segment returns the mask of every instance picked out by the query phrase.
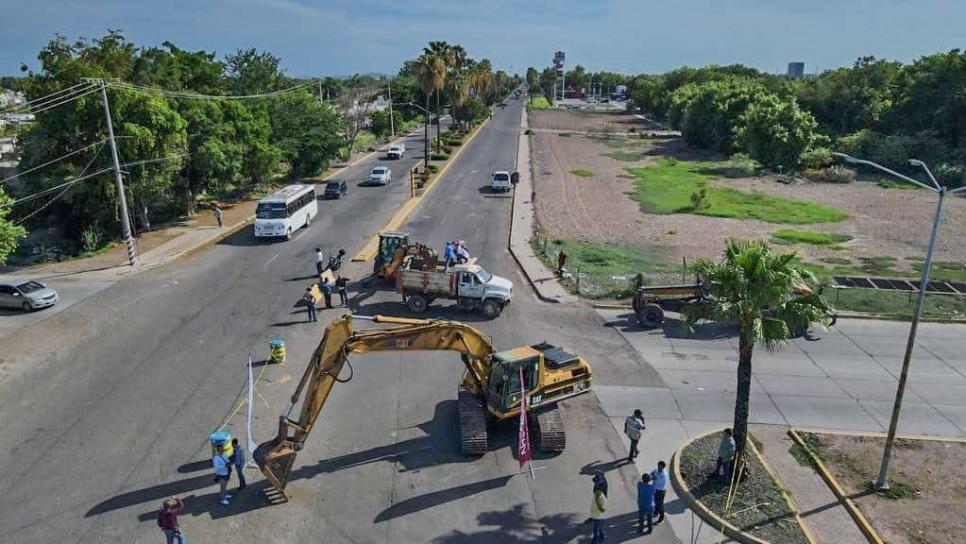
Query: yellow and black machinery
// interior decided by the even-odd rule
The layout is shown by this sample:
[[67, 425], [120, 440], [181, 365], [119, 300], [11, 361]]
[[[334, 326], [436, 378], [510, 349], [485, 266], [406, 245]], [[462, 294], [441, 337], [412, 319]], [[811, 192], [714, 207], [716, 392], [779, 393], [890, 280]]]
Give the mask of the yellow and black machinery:
[[379, 233], [379, 245], [374, 261], [374, 274], [377, 278], [395, 281], [396, 271], [407, 258], [417, 261], [417, 266], [424, 266], [428, 269], [435, 267], [438, 259], [437, 252], [432, 248], [424, 244], [411, 242], [408, 233], [393, 231], [387, 231]]
[[[591, 383], [591, 367], [583, 358], [551, 344], [543, 343], [497, 352], [488, 336], [473, 327], [457, 321], [412, 319], [376, 315], [371, 317], [345, 315], [329, 324], [292, 396], [288, 410], [280, 417], [277, 437], [259, 445], [253, 455], [263, 474], [276, 489], [283, 492], [297, 454], [303, 447], [334, 385], [348, 381], [352, 377], [341, 378], [340, 374], [350, 355], [384, 351], [454, 351], [460, 354], [465, 371], [458, 388], [458, 415], [461, 449], [465, 455], [483, 455], [488, 449], [488, 423], [518, 417], [521, 409], [521, 391], [526, 390], [528, 420], [533, 432], [535, 446], [545, 451], [562, 451], [567, 443], [559, 401], [589, 391]], [[353, 331], [352, 321], [363, 319], [395, 326]], [[291, 419], [291, 413], [301, 401], [301, 408], [297, 419]]]

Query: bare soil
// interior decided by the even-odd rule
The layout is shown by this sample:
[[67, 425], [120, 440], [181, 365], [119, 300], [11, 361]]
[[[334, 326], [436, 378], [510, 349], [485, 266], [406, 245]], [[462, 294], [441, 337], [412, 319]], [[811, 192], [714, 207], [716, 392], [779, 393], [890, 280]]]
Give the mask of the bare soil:
[[579, 132], [602, 132], [605, 126], [611, 126], [617, 132], [631, 132], [643, 130], [656, 130], [662, 128], [653, 123], [638, 118], [633, 114], [622, 112], [606, 112], [574, 111], [554, 109], [546, 110], [530, 110], [529, 115], [530, 127], [534, 129], [564, 130]]
[[966, 463], [966, 443], [928, 440], [898, 440], [893, 450], [892, 469], [892, 481], [909, 486], [908, 492], [903, 498], [889, 498], [869, 492], [867, 481], [877, 473], [884, 443], [884, 438], [811, 433], [819, 441], [819, 453], [823, 461], [883, 539], [892, 544], [914, 544], [962, 542], [966, 539], [966, 478], [961, 469]]
[[[885, 189], [867, 181], [840, 185], [804, 181], [786, 185], [776, 181], [773, 177], [717, 180], [712, 183], [786, 198], [818, 202], [839, 208], [850, 215], [842, 222], [795, 226], [685, 214], [658, 215], [643, 213], [632, 196], [634, 179], [625, 170], [630, 167], [648, 166], [657, 157], [673, 157], [679, 160], [720, 160], [721, 156], [690, 148], [679, 139], [651, 140], [622, 138], [629, 151], [640, 151], [640, 160], [618, 160], [607, 155], [623, 150], [618, 143], [581, 135], [537, 130], [533, 137], [534, 185], [538, 195], [535, 203], [538, 223], [549, 235], [573, 239], [626, 241], [658, 248], [674, 262], [701, 257], [719, 258], [728, 237], [769, 239], [772, 232], [784, 228], [846, 234], [854, 238], [837, 250], [820, 246], [798, 245], [794, 249], [807, 260], [817, 262], [823, 258], [850, 258], [855, 265], [862, 258], [889, 256], [896, 258], [895, 269], [910, 269], [915, 262], [904, 258], [922, 256], [925, 252], [936, 201], [935, 194], [922, 190]], [[966, 201], [958, 197], [948, 200], [935, 260], [966, 262], [966, 238], [955, 234], [966, 230]], [[530, 111], [532, 127], [569, 127], [576, 131], [595, 127], [605, 120], [627, 118], [626, 114], [584, 113], [550, 110]], [[572, 174], [576, 170], [590, 170], [594, 175], [585, 177]]]

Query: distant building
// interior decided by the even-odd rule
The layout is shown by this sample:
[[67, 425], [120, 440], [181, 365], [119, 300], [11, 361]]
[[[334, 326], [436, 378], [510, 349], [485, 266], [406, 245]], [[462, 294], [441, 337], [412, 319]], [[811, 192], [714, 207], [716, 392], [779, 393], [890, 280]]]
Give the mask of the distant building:
[[788, 64], [787, 77], [790, 79], [798, 80], [804, 78], [805, 62], [791, 62]]

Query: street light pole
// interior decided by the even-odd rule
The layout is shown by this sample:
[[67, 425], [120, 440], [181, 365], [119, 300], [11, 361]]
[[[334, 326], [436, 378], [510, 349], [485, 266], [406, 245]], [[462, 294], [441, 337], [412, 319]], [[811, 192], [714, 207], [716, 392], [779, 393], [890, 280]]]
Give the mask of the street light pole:
[[399, 103], [396, 105], [401, 105], [414, 107], [423, 112], [425, 117], [424, 132], [424, 173], [428, 173], [429, 161], [429, 146], [428, 142], [429, 126], [429, 111], [421, 106], [413, 102], [409, 102], [407, 103]]
[[917, 299], [904, 355], [888, 432], [878, 475], [872, 486], [878, 490], [888, 490], [888, 471], [896, 435], [899, 418], [910, 365], [929, 280], [933, 257], [946, 196], [966, 190], [966, 187], [960, 187], [951, 191], [937, 181], [927, 166], [920, 160], [909, 160], [910, 164], [923, 168], [932, 182], [930, 186], [871, 161], [857, 159], [843, 153], [832, 153], [849, 163], [866, 165], [908, 182], [937, 193], [939, 198], [932, 226], [928, 249], [925, 257]]

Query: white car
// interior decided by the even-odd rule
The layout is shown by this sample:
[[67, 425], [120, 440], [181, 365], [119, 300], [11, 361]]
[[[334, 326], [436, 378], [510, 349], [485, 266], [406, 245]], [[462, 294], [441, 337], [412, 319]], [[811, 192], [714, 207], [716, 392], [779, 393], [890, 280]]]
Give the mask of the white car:
[[395, 145], [389, 147], [387, 154], [389, 159], [402, 159], [405, 153], [405, 146], [401, 144]]
[[39, 282], [31, 280], [15, 281], [0, 283], [0, 307], [15, 308], [30, 311], [55, 305], [59, 300], [58, 292]]
[[372, 168], [369, 179], [371, 184], [385, 185], [390, 184], [392, 180], [392, 173], [390, 168], [382, 165]]
[[491, 180], [490, 186], [491, 192], [509, 192], [512, 188], [511, 178], [508, 171], [497, 171], [493, 173]]

